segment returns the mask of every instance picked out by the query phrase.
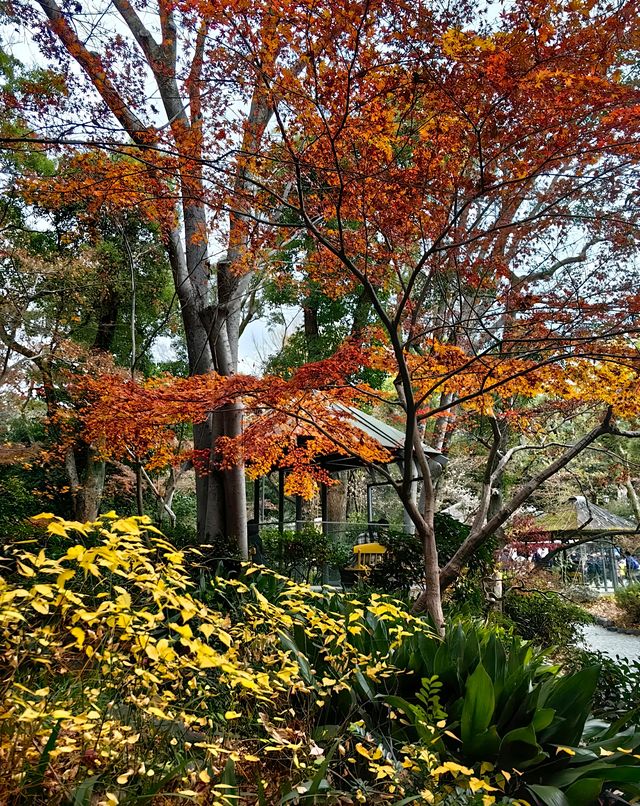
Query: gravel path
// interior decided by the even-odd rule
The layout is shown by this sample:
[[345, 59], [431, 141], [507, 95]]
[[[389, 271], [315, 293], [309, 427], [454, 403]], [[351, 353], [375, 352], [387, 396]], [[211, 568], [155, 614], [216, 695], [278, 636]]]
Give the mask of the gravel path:
[[610, 631], [598, 625], [585, 625], [583, 629], [584, 633], [584, 643], [588, 649], [600, 651], [615, 659], [618, 656], [632, 660], [640, 658], [640, 636], [628, 635]]

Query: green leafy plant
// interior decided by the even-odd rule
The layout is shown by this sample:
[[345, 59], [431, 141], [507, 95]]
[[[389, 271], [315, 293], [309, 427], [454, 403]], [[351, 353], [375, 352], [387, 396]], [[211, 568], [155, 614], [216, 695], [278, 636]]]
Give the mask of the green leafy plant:
[[297, 580], [309, 582], [321, 575], [324, 564], [328, 562], [331, 555], [330, 541], [327, 535], [311, 526], [306, 526], [298, 531], [288, 530], [281, 532], [276, 528], [261, 529], [261, 536], [267, 563], [272, 568]]
[[512, 589], [505, 596], [503, 602], [503, 613], [519, 636], [527, 640], [531, 640], [542, 646], [558, 646], [564, 648], [576, 643], [581, 637], [581, 625], [592, 623], [593, 618], [581, 607], [553, 592], [522, 592]]
[[[367, 579], [367, 583], [371, 588], [396, 595], [406, 595], [412, 586], [424, 586], [424, 568], [423, 547], [420, 540], [414, 535], [390, 529], [384, 542], [387, 550], [380, 563], [373, 568]], [[465, 602], [473, 600], [476, 614], [481, 612], [484, 605], [484, 595], [482, 589], [482, 577], [489, 574], [493, 566], [493, 556], [495, 547], [493, 541], [489, 541], [477, 549], [473, 557], [473, 571], [467, 570], [453, 587], [449, 595], [449, 601], [455, 602], [458, 608]], [[434, 522], [440, 562], [446, 563], [452, 556], [469, 534], [469, 527], [445, 513], [437, 513]]]
[[566, 664], [568, 668], [580, 668], [596, 664], [600, 667], [600, 673], [592, 704], [592, 712], [595, 717], [614, 720], [638, 717], [637, 709], [640, 704], [640, 659], [629, 659], [618, 656], [614, 659], [599, 651], [590, 651], [577, 647], [569, 654]]
[[626, 587], [619, 587], [614, 595], [618, 606], [624, 613], [629, 622], [635, 625], [640, 625], [640, 583], [636, 583]]
[[[465, 765], [488, 763], [512, 776], [511, 795], [532, 799], [537, 804], [580, 806], [597, 803], [599, 795], [610, 783], [631, 795], [640, 795], [640, 768], [632, 757], [640, 745], [640, 733], [633, 727], [621, 732], [621, 724], [591, 723], [587, 722], [599, 679], [599, 666], [590, 665], [573, 674], [561, 675], [559, 667], [547, 665], [544, 654], [517, 636], [499, 635], [495, 629], [473, 624], [450, 627], [443, 642], [417, 637], [411, 642], [414, 652], [406, 660], [417, 674], [437, 675], [442, 684], [438, 700], [448, 717], [448, 731], [441, 737], [442, 745], [459, 762]], [[394, 695], [387, 700], [392, 706], [401, 708], [421, 741], [433, 740], [433, 721], [417, 703], [415, 694], [402, 698]]]

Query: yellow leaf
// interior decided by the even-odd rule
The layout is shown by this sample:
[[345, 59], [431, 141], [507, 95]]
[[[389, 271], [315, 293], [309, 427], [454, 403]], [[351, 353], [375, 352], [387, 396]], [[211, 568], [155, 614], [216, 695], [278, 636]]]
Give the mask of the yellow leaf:
[[355, 747], [356, 751], [361, 755], [367, 759], [371, 759], [371, 756], [369, 752], [362, 744], [363, 743], [358, 742]]
[[236, 719], [242, 717], [242, 714], [233, 710], [229, 710], [227, 711], [226, 711], [224, 716], [226, 720], [231, 720]]
[[17, 564], [19, 572], [21, 575], [29, 577], [34, 577], [37, 573], [31, 568], [18, 561]]
[[42, 614], [49, 614], [49, 603], [45, 600], [39, 599], [35, 599], [31, 601], [31, 605], [33, 609]]
[[71, 629], [70, 632], [76, 639], [78, 648], [80, 648], [83, 646], [85, 638], [85, 632], [81, 628], [76, 626]]
[[207, 639], [213, 634], [215, 628], [212, 625], [208, 624], [202, 624], [199, 628], [200, 632], [204, 634]]
[[116, 597], [115, 602], [118, 607], [127, 610], [131, 608], [131, 596], [127, 591], [123, 591], [120, 595]]
[[181, 625], [171, 624], [170, 627], [175, 631], [182, 637], [186, 639], [190, 639], [193, 638], [193, 633], [189, 625]]
[[227, 632], [223, 630], [218, 630], [218, 636], [220, 640], [225, 646], [230, 647], [232, 643], [232, 638]]
[[211, 778], [207, 770], [201, 770], [198, 775], [198, 777], [203, 783], [207, 784], [211, 782]]
[[47, 531], [51, 534], [60, 535], [58, 536], [68, 537], [66, 529], [62, 525], [62, 524], [56, 521], [52, 521], [47, 527]]
[[75, 571], [71, 570], [66, 570], [59, 574], [56, 580], [56, 584], [59, 588], [63, 588], [66, 582], [73, 578], [75, 575]]

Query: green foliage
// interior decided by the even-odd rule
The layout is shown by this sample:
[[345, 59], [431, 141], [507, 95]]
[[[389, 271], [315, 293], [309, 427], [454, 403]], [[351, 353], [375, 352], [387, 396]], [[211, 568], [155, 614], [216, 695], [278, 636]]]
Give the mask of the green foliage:
[[[615, 660], [604, 653], [576, 648], [570, 652], [566, 664], [568, 668], [582, 668], [595, 664], [599, 666], [600, 673], [592, 704], [592, 714], [598, 718], [616, 720], [629, 717], [637, 719], [638, 714], [637, 709], [640, 704], [640, 659], [632, 660], [616, 656]], [[629, 709], [636, 709], [635, 713]]]
[[174, 496], [171, 507], [176, 517], [176, 523], [173, 527], [166, 523], [161, 524], [163, 531], [174, 544], [180, 547], [197, 545], [196, 519], [197, 505], [195, 493], [190, 491], [178, 490]]
[[[612, 782], [628, 794], [640, 795], [640, 768], [630, 756], [640, 745], [640, 734], [634, 727], [620, 733], [618, 727], [587, 722], [599, 679], [599, 666], [587, 666], [577, 673], [561, 676], [558, 668], [545, 665], [544, 655], [516, 636], [500, 636], [495, 628], [460, 624], [449, 629], [442, 644], [417, 637], [407, 644], [415, 645], [407, 661], [419, 676], [436, 674], [442, 685], [437, 701], [449, 716], [449, 730], [442, 739], [442, 743], [457, 761], [468, 766], [481, 760], [517, 776], [510, 791], [516, 796], [533, 797], [536, 803], [584, 806], [596, 803], [603, 787]], [[424, 742], [433, 731], [425, 712], [410, 698], [392, 696], [387, 700], [407, 715], [411, 727]]]
[[42, 463], [22, 462], [14, 464], [0, 465], [0, 540], [12, 542], [21, 539], [33, 537], [33, 528], [27, 520], [41, 511], [44, 505], [48, 508], [53, 508], [62, 513], [69, 513], [69, 502], [62, 491], [66, 487], [61, 473], [54, 468], [43, 467]]
[[626, 587], [619, 587], [615, 594], [616, 603], [623, 612], [628, 620], [633, 624], [640, 625], [640, 583], [635, 583]]
[[[384, 542], [387, 550], [380, 563], [376, 565], [367, 578], [367, 585], [374, 589], [401, 596], [406, 595], [412, 586], [422, 586], [424, 582], [424, 567], [423, 548], [420, 540], [417, 536], [394, 530], [390, 530]], [[465, 604], [472, 613], [480, 614], [485, 606], [485, 599], [482, 588], [482, 577], [489, 573], [493, 565], [493, 556], [495, 548], [493, 541], [489, 541], [476, 549], [469, 564], [469, 568], [457, 581], [449, 595], [457, 610], [462, 609]], [[469, 527], [445, 513], [437, 513], [434, 521], [440, 564], [445, 564], [452, 556], [469, 534]]]
[[333, 553], [331, 547], [332, 541], [329, 536], [311, 526], [306, 525], [298, 531], [288, 530], [281, 532], [276, 528], [261, 529], [261, 536], [267, 565], [282, 573], [287, 575], [296, 580], [310, 581], [321, 577], [324, 565], [332, 559], [336, 560], [340, 556], [337, 552]]
[[424, 575], [424, 561], [421, 541], [414, 535], [410, 535], [399, 531], [389, 530], [388, 535], [381, 539], [387, 549], [381, 560], [370, 572], [366, 581], [368, 586], [378, 590], [399, 595], [406, 595], [411, 587], [415, 585], [423, 585]]
[[542, 646], [553, 646], [566, 647], [576, 643], [581, 637], [580, 627], [593, 621], [592, 617], [584, 609], [553, 592], [520, 592], [511, 589], [503, 599], [503, 613], [518, 634], [525, 639], [533, 641]]

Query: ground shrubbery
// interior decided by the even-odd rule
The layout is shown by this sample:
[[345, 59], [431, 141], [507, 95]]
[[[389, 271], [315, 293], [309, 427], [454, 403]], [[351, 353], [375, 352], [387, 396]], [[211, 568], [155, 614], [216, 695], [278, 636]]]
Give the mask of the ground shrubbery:
[[640, 659], [631, 660], [617, 656], [615, 660], [602, 652], [575, 648], [569, 654], [566, 665], [572, 669], [595, 665], [601, 669], [592, 704], [592, 712], [595, 717], [613, 720], [624, 719], [628, 714], [631, 721], [637, 722], [640, 715]]
[[554, 592], [523, 592], [513, 589], [508, 591], [503, 601], [503, 614], [516, 632], [524, 639], [532, 641], [541, 646], [555, 646], [563, 648], [575, 644], [581, 635], [580, 627], [593, 621], [592, 617], [584, 609]]
[[277, 527], [269, 528], [263, 528], [260, 533], [266, 562], [271, 568], [300, 581], [315, 582], [321, 579], [324, 565], [329, 562], [331, 555], [331, 541], [328, 535], [309, 525], [305, 525], [301, 530], [283, 530], [281, 533]]
[[[385, 540], [386, 552], [367, 577], [366, 584], [373, 589], [399, 596], [407, 596], [411, 587], [424, 587], [424, 559], [422, 543], [416, 535], [390, 530]], [[495, 545], [494, 541], [488, 541], [476, 550], [469, 565], [459, 577], [456, 583], [448, 593], [447, 605], [449, 612], [481, 614], [487, 604], [483, 586], [484, 579], [493, 573]], [[436, 513], [434, 522], [440, 562], [444, 564], [450, 559], [468, 535], [470, 528], [445, 513]]]
[[19, 549], [9, 558], [14, 571], [0, 582], [0, 767], [0, 803], [136, 804], [154, 802], [226, 804], [472, 804], [513, 803], [522, 796], [530, 803], [595, 804], [601, 789], [611, 783], [629, 795], [640, 794], [640, 768], [631, 763], [640, 746], [640, 735], [586, 722], [597, 677], [596, 667], [565, 678], [546, 662], [544, 654], [498, 628], [472, 623], [450, 627], [444, 641], [395, 601], [374, 592], [366, 598], [322, 593], [267, 570], [244, 565], [233, 578], [214, 577], [194, 554], [174, 549], [145, 519], [108, 516], [85, 526], [47, 517], [48, 535], [37, 548]]
[[623, 612], [630, 623], [634, 625], [640, 626], [640, 583], [636, 583], [626, 587], [620, 587], [616, 590], [615, 597], [616, 603]]

